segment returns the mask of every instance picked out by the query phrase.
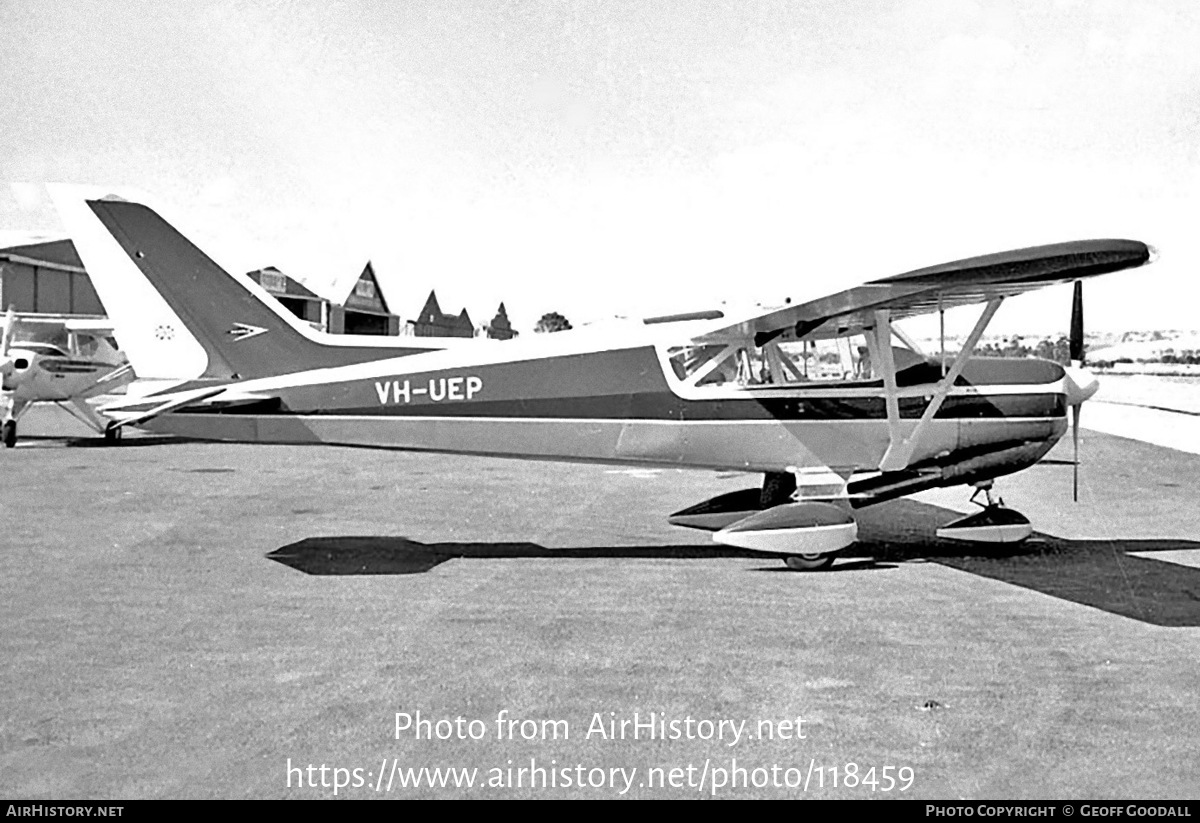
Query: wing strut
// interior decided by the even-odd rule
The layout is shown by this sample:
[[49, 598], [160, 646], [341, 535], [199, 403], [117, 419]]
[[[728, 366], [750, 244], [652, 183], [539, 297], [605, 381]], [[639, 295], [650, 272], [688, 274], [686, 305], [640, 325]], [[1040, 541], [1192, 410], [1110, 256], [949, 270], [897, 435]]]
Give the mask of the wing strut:
[[[944, 377], [938, 383], [934, 393], [917, 425], [905, 439], [900, 433], [894, 366], [891, 357], [890, 346], [885, 346], [887, 357], [885, 364], [884, 382], [887, 395], [890, 443], [879, 465], [880, 471], [897, 471], [906, 468], [921, 437], [931, 421], [940, 409], [945, 399], [973, 352], [979, 340], [1004, 298], [996, 296], [988, 302], [960, 351]], [[880, 318], [883, 324], [887, 323], [886, 312], [877, 312], [876, 334], [882, 336], [887, 327], [881, 327]], [[893, 421], [893, 406], [896, 406], [896, 415]]]
[[[891, 341], [890, 313], [886, 310], [874, 311], [874, 335], [866, 335], [872, 362], [879, 364], [885, 391], [885, 405], [887, 416], [890, 443], [888, 453], [885, 453], [884, 463], [888, 455], [903, 438], [899, 413], [899, 405], [895, 366]], [[881, 470], [886, 470], [881, 462]]]
[[903, 343], [911, 350], [915, 353], [923, 357], [926, 355], [913, 338], [912, 338], [897, 325], [893, 323], [891, 326], [891, 332]]
[[56, 401], [57, 405], [88, 426], [101, 434], [105, 432], [108, 422], [93, 410], [82, 397], [75, 397], [67, 401]]

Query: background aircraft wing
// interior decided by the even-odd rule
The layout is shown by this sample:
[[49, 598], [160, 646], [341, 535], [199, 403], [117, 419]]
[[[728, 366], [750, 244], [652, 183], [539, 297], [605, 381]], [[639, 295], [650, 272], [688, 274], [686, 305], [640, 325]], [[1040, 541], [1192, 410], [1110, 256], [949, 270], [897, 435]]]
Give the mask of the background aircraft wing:
[[105, 336], [113, 334], [113, 323], [106, 318], [81, 318], [40, 314], [17, 313], [15, 317], [19, 326], [30, 327], [60, 329], [76, 332], [84, 332]]
[[786, 332], [798, 337], [822, 338], [852, 333], [874, 326], [873, 312], [886, 309], [894, 320], [1013, 295], [1055, 284], [1064, 283], [1143, 265], [1151, 260], [1151, 249], [1145, 244], [1134, 240], [1110, 239], [1079, 241], [1021, 249], [945, 263], [869, 282], [829, 296], [772, 309], [728, 323], [695, 337], [697, 343], [754, 337], [759, 344]]

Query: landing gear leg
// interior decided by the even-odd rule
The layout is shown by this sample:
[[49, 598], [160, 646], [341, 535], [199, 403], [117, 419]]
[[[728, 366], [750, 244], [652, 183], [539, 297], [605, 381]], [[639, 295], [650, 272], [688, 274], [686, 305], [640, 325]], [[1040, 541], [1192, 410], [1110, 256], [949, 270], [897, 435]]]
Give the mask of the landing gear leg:
[[[986, 509], [999, 506], [1004, 506], [1003, 499], [998, 497], [994, 499], [992, 494], [992, 490], [994, 486], [994, 480], [988, 480], [979, 482], [975, 484], [975, 489], [969, 501]], [[986, 504], [978, 503], [977, 498], [982, 491], [984, 493]]]
[[790, 502], [797, 488], [795, 475], [790, 472], [766, 472], [759, 502], [763, 510]]
[[0, 413], [3, 417], [3, 422], [0, 431], [5, 447], [10, 448], [14, 447], [17, 441], [17, 414], [20, 410], [16, 408], [15, 393], [5, 388], [0, 395]]

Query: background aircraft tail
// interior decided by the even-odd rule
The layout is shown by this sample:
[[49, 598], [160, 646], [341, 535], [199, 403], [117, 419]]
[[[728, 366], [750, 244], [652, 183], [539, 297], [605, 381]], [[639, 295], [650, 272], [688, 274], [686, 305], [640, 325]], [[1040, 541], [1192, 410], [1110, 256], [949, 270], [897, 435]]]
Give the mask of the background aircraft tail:
[[87, 194], [76, 188], [55, 186], [50, 189], [122, 346], [139, 377], [183, 379], [247, 379], [350, 364], [420, 352], [444, 346], [415, 344], [392, 337], [368, 341], [347, 339], [316, 332], [288, 312], [247, 276], [229, 273], [147, 205], [115, 195]]

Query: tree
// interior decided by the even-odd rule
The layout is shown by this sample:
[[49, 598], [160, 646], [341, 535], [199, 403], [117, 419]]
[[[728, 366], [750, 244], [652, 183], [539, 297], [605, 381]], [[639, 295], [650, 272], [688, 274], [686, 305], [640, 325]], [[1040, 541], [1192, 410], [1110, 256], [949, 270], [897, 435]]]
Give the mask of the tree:
[[1054, 346], [1054, 355], [1052, 359], [1061, 364], [1065, 365], [1069, 365], [1071, 360], [1070, 342], [1066, 336], [1060, 336]]
[[556, 312], [550, 312], [542, 316], [537, 322], [534, 331], [538, 333], [545, 333], [562, 331], [571, 329], [572, 327], [569, 321], [562, 315]]

